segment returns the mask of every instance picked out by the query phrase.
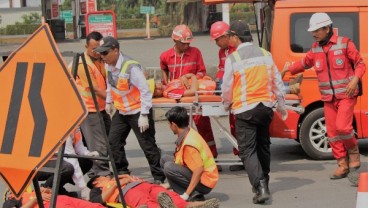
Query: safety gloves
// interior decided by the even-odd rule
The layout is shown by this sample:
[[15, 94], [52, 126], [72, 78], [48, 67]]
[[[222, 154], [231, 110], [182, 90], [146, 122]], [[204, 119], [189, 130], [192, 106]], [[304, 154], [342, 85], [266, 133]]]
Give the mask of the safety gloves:
[[146, 131], [149, 127], [148, 116], [146, 115], [140, 114], [138, 121], [138, 127], [140, 128], [140, 132], [142, 133]]
[[99, 156], [99, 153], [97, 151], [94, 151], [87, 153], [87, 156]]
[[186, 201], [187, 199], [188, 201], [189, 195], [185, 192], [181, 195], [180, 196], [181, 198]]
[[114, 107], [113, 103], [106, 103], [105, 107], [105, 111], [110, 115], [112, 115], [113, 111], [114, 111]]
[[285, 110], [285, 106], [277, 105], [276, 109], [280, 114], [281, 112], [282, 118], [282, 120], [286, 120], [288, 116], [288, 113], [286, 109]]
[[90, 196], [89, 198], [90, 194], [90, 189], [87, 187], [86, 187], [82, 189], [81, 192], [81, 198], [84, 200], [89, 200]]

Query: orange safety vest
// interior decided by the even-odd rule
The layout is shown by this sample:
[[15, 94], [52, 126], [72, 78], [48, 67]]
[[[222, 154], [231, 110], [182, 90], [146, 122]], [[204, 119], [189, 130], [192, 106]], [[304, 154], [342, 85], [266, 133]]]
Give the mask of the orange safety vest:
[[233, 101], [232, 108], [235, 113], [240, 113], [252, 109], [248, 105], [259, 102], [272, 102], [272, 83], [275, 78], [274, 69], [275, 65], [268, 51], [262, 48], [252, 45], [247, 45], [232, 53], [229, 57], [234, 70], [233, 74], [234, 78], [233, 85]]
[[[321, 97], [321, 101], [331, 101], [334, 95], [338, 99], [342, 99], [349, 98], [346, 94], [346, 88], [349, 83], [354, 77], [354, 71], [351, 63], [347, 55], [347, 47], [349, 40], [348, 38], [339, 36], [336, 44], [331, 46], [331, 47], [327, 53], [325, 53], [322, 47], [318, 45], [318, 42], [315, 42], [312, 46], [311, 50], [314, 57], [314, 67], [317, 75]], [[354, 95], [354, 96], [358, 95], [359, 89], [356, 89]]]
[[217, 167], [213, 156], [207, 144], [204, 140], [200, 135], [200, 134], [191, 128], [190, 128], [182, 143], [178, 148], [177, 146], [177, 150], [175, 153], [175, 163], [184, 166], [184, 147], [186, 146], [190, 146], [198, 150], [199, 152], [204, 165], [204, 171], [201, 176], [200, 182], [204, 185], [210, 188], [214, 188], [217, 183], [219, 176]]
[[107, 70], [108, 80], [111, 86], [111, 93], [113, 100], [115, 108], [123, 112], [127, 112], [142, 108], [141, 107], [140, 92], [137, 87], [130, 85], [130, 73], [132, 66], [140, 64], [137, 61], [133, 60], [126, 56], [124, 56], [124, 60], [122, 64], [118, 79], [115, 83], [113, 79], [111, 71]]
[[[116, 184], [116, 181], [113, 177], [112, 179], [104, 178], [104, 179], [99, 181], [99, 183], [98, 187], [102, 187], [102, 194], [103, 194], [108, 191], [109, 188], [115, 184]], [[118, 188], [115, 188], [115, 189], [111, 195], [106, 201], [108, 203], [113, 203], [118, 202], [119, 192]], [[133, 176], [133, 182], [137, 181], [141, 181], [142, 182], [143, 180]], [[124, 187], [127, 185], [122, 185], [121, 188], [124, 189]]]
[[[206, 92], [199, 93], [199, 94], [212, 95], [215, 89], [216, 89], [216, 85], [215, 81], [213, 81], [211, 77], [207, 76], [202, 77], [204, 78], [198, 80], [198, 91], [208, 91]], [[163, 93], [163, 95], [164, 97], [169, 98], [168, 93], [174, 90], [184, 90], [186, 89], [179, 79], [176, 79], [169, 82], [169, 83], [166, 87]], [[189, 81], [190, 85], [191, 83], [191, 78]]]
[[[100, 71], [92, 61], [90, 57], [85, 53], [86, 54], [84, 54], [89, 73], [91, 75], [91, 79], [94, 80], [97, 85], [98, 88], [106, 90], [105, 74], [101, 74], [106, 70]], [[76, 79], [76, 83], [79, 91], [87, 107], [89, 112], [96, 112], [96, 107], [93, 100], [91, 91], [90, 90], [88, 83], [84, 84], [82, 82], [77, 75]], [[96, 96], [99, 109], [101, 111], [105, 109], [105, 99], [101, 98], [98, 96]], [[80, 65], [84, 66], [83, 65], [81, 58], [79, 61], [78, 71]], [[71, 71], [72, 68], [70, 66], [69, 70]], [[83, 66], [82, 68], [79, 70], [84, 70]]]

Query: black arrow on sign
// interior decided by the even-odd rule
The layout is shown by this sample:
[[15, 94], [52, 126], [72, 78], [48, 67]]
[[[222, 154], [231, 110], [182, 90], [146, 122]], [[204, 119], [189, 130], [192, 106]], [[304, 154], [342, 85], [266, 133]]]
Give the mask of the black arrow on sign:
[[34, 125], [35, 123], [32, 139], [29, 156], [40, 157], [42, 149], [44, 140], [46, 127], [47, 123], [47, 117], [42, 100], [41, 92], [45, 67], [45, 63], [34, 63], [33, 67], [33, 71], [31, 81], [30, 89], [28, 97], [34, 120]]
[[[42, 100], [41, 93], [43, 79], [45, 68], [45, 63], [35, 63], [33, 66], [33, 70], [28, 98], [34, 120], [34, 129], [32, 137], [31, 145], [29, 153], [29, 156], [39, 157], [41, 154], [45, 133], [47, 122], [47, 117]], [[22, 62], [17, 63], [17, 64], [10, 104], [5, 130], [3, 142], [1, 146], [0, 153], [7, 154], [11, 154], [13, 149], [17, 127], [18, 122], [19, 118], [26, 78], [28, 63]]]
[[17, 63], [16, 72], [13, 84], [13, 88], [11, 98], [9, 110], [5, 129], [3, 142], [1, 148], [0, 153], [7, 154], [11, 154], [13, 148], [15, 137], [18, 122], [20, 111], [25, 83], [28, 63], [21, 62]]

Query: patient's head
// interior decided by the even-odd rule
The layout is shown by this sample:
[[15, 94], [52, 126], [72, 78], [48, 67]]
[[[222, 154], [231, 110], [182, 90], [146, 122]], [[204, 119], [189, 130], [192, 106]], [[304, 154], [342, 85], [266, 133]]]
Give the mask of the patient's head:
[[153, 97], [162, 97], [163, 95], [164, 89], [165, 91], [165, 87], [161, 82], [157, 82], [156, 81], [154, 90], [153, 95]]

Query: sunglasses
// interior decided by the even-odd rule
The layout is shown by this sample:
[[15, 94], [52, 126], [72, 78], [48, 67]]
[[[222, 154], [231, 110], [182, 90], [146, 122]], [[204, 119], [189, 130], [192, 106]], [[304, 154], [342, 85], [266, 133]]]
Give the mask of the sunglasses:
[[107, 55], [108, 55], [111, 50], [112, 50], [114, 49], [109, 49], [109, 50], [101, 52], [100, 51], [100, 55], [106, 56]]

